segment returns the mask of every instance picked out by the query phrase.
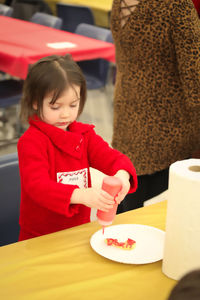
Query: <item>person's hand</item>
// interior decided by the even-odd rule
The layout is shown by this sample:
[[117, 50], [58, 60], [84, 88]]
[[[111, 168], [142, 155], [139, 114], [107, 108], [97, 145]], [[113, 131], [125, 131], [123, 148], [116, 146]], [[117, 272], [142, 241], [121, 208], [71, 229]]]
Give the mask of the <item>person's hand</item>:
[[127, 171], [123, 170], [120, 170], [113, 176], [117, 177], [121, 180], [122, 184], [122, 188], [115, 199], [118, 204], [122, 203], [121, 202], [127, 194], [129, 192], [130, 188], [130, 183], [129, 178], [130, 180], [130, 175]]
[[87, 188], [75, 189], [72, 194], [71, 199], [71, 204], [82, 204], [89, 207], [94, 208], [96, 208], [106, 212], [113, 208], [114, 203], [114, 197], [109, 194], [105, 191], [99, 188], [98, 188], [90, 187], [92, 188]]

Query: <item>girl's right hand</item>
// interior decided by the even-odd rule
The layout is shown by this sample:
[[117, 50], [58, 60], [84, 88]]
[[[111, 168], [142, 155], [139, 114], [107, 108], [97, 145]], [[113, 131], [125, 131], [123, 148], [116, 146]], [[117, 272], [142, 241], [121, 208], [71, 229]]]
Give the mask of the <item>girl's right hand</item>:
[[109, 194], [105, 191], [99, 188], [96, 188], [93, 187], [89, 188], [84, 188], [78, 189], [78, 188], [73, 191], [71, 198], [71, 204], [82, 204], [91, 208], [95, 208], [107, 212], [111, 209], [112, 209], [115, 202], [114, 201], [114, 197]]

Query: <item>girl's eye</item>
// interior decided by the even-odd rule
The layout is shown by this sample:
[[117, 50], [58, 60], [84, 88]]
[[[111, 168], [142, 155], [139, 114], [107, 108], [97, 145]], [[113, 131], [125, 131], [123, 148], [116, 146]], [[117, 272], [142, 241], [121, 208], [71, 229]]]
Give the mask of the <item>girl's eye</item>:
[[77, 104], [74, 104], [70, 105], [71, 108], [73, 108], [77, 107]]
[[60, 107], [51, 106], [51, 109], [54, 110], [58, 110], [59, 108]]

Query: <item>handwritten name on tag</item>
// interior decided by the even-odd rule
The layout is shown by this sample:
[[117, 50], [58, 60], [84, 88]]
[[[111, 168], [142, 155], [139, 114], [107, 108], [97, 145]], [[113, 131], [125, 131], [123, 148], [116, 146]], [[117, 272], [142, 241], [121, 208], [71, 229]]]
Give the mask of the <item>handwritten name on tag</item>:
[[88, 172], [87, 168], [85, 168], [80, 170], [69, 172], [61, 172], [57, 173], [57, 182], [65, 184], [76, 185], [80, 187], [78, 188], [87, 188], [88, 186]]

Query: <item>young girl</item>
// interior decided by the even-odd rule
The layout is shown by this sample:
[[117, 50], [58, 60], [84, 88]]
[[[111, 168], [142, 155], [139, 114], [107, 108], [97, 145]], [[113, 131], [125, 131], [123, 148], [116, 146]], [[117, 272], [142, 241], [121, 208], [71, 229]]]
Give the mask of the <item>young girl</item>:
[[84, 124], [76, 121], [77, 117], [81, 114], [86, 100], [86, 82], [80, 69], [70, 56], [51, 56], [41, 59], [31, 67], [25, 81], [21, 106], [21, 119], [29, 122], [30, 126], [19, 140], [18, 147], [19, 164], [21, 180], [20, 234], [19, 240], [27, 239], [61, 230], [89, 222], [91, 207], [107, 211], [114, 205], [114, 198], [101, 189], [91, 187], [90, 167], [97, 169], [108, 175], [113, 175], [121, 179], [123, 187], [116, 200], [119, 204], [128, 192], [135, 192], [137, 185], [137, 178], [135, 169], [128, 157], [113, 149], [99, 136], [95, 133], [93, 125]]

